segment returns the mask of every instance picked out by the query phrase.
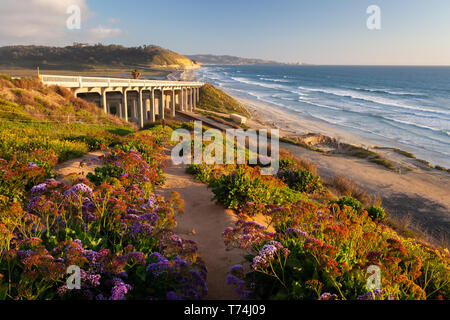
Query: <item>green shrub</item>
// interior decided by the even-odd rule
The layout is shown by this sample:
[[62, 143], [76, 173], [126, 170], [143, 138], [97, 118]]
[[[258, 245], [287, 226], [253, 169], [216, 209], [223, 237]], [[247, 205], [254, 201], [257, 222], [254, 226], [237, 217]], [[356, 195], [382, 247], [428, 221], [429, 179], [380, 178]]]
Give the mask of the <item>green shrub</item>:
[[199, 164], [201, 165], [194, 164], [192, 164], [186, 168], [186, 172], [195, 176], [195, 179], [203, 183], [208, 183], [211, 181], [212, 177], [212, 171], [211, 167], [205, 164]]
[[295, 167], [296, 164], [294, 160], [292, 159], [285, 159], [281, 158], [279, 161], [279, 170], [287, 170]]
[[342, 210], [344, 206], [348, 206], [352, 208], [356, 212], [364, 208], [361, 202], [354, 198], [350, 196], [344, 196], [337, 200], [330, 201], [331, 205], [333, 203], [337, 203]]
[[109, 164], [104, 167], [95, 168], [95, 174], [91, 173], [87, 174], [86, 178], [97, 186], [101, 185], [103, 182], [110, 178], [119, 178], [123, 173], [124, 172], [122, 168]]
[[304, 198], [302, 194], [291, 189], [272, 178], [263, 178], [256, 173], [258, 169], [252, 169], [248, 167], [241, 167], [227, 175], [223, 175], [211, 182], [212, 191], [215, 195], [213, 199], [221, 203], [227, 208], [238, 209], [250, 203], [259, 204], [281, 204], [290, 202], [292, 203]]
[[310, 172], [306, 170], [300, 169], [293, 169], [291, 170], [283, 170], [278, 173], [278, 178], [284, 182], [292, 189], [300, 192], [307, 193], [311, 193], [323, 191], [323, 187], [320, 178], [316, 176]]
[[386, 218], [386, 214], [383, 208], [378, 206], [372, 206], [366, 209], [368, 213], [369, 217], [371, 217], [373, 221], [374, 220], [382, 221]]

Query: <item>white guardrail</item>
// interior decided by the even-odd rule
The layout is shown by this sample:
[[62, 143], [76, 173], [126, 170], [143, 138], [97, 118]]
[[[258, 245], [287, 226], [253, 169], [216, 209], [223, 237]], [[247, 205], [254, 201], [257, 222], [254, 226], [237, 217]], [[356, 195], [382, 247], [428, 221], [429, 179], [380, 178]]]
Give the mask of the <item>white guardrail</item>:
[[40, 74], [41, 81], [47, 85], [59, 85], [65, 87], [72, 88], [95, 87], [163, 87], [167, 86], [172, 87], [201, 87], [205, 83], [197, 82], [176, 81], [154, 80], [142, 80], [118, 78], [93, 77], [71, 76], [41, 75]]

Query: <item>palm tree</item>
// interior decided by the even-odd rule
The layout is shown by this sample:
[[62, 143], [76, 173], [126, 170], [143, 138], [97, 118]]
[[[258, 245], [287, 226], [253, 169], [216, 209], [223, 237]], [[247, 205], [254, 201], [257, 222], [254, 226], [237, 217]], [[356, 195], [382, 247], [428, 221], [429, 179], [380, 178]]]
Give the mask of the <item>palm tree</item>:
[[135, 79], [139, 79], [140, 75], [141, 77], [141, 73], [138, 69], [134, 69], [133, 71], [132, 69], [131, 75], [132, 73], [132, 78]]

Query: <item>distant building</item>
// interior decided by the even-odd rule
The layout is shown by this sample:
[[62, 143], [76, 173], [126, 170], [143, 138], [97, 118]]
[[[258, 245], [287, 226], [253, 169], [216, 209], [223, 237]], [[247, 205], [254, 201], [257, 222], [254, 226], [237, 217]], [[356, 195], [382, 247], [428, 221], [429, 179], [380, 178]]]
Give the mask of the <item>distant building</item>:
[[74, 42], [73, 45], [73, 47], [82, 48], [87, 47], [90, 45], [86, 43], [82, 43]]

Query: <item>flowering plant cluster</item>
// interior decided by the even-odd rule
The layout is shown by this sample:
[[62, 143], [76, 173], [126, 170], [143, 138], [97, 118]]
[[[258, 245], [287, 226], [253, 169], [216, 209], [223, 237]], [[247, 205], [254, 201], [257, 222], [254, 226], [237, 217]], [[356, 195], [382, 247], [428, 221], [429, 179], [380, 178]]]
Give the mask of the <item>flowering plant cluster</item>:
[[[239, 280], [233, 279], [237, 292], [245, 293], [244, 297], [260, 299], [319, 299], [323, 300], [348, 299], [370, 300], [399, 299], [450, 299], [450, 257], [447, 249], [442, 250], [420, 240], [402, 238], [389, 228], [372, 220], [365, 211], [358, 215], [353, 215], [353, 208], [346, 206], [341, 208], [336, 204], [324, 206], [304, 200], [281, 207], [273, 205], [253, 206], [252, 213], [264, 215], [270, 222], [267, 227], [248, 221], [248, 215], [242, 215], [235, 228], [229, 228], [223, 233], [225, 244], [229, 247], [238, 247], [247, 250], [250, 254], [246, 256], [251, 268], [247, 273], [241, 273]], [[367, 268], [373, 265], [379, 266], [381, 270], [381, 287], [374, 291], [367, 288]]]
[[[207, 292], [205, 281], [206, 269], [198, 256], [196, 243], [182, 239], [172, 231], [176, 224], [175, 216], [182, 213], [183, 201], [175, 194], [168, 200], [154, 194], [153, 189], [160, 179], [156, 169], [162, 156], [160, 146], [156, 144], [151, 134], [127, 137], [131, 145], [137, 140], [141, 146], [142, 153], [132, 149], [128, 150], [126, 145], [110, 150], [105, 160], [106, 164], [119, 168], [122, 173], [119, 177], [109, 177], [97, 185], [86, 179], [78, 178], [70, 185], [50, 178], [30, 189], [30, 202], [23, 208], [16, 202], [0, 213], [0, 299], [94, 299], [98, 300], [139, 299], [201, 299]], [[66, 285], [68, 266], [80, 267], [81, 289], [71, 289]]]
[[[448, 250], [435, 247], [421, 240], [404, 238], [382, 223], [382, 215], [373, 215], [358, 201], [350, 197], [344, 197], [334, 202], [325, 197], [324, 205], [310, 199], [308, 195], [314, 196], [313, 191], [298, 186], [309, 185], [311, 176], [317, 177], [315, 169], [308, 163], [297, 162], [289, 158], [281, 159], [281, 167], [285, 170], [310, 170], [311, 175], [294, 175], [273, 177], [260, 176], [259, 171], [248, 166], [222, 167], [202, 165], [191, 166], [190, 171], [210, 183], [216, 199], [226, 207], [236, 209], [240, 217], [234, 228], [228, 228], [222, 233], [227, 248], [238, 248], [246, 250], [248, 266], [233, 266], [226, 283], [236, 286], [236, 292], [244, 298], [259, 299], [381, 300], [388, 299], [450, 299], [450, 259]], [[369, 266], [378, 266], [381, 271], [381, 287], [374, 290], [368, 287]], [[266, 221], [264, 225], [254, 221], [251, 217]]]

